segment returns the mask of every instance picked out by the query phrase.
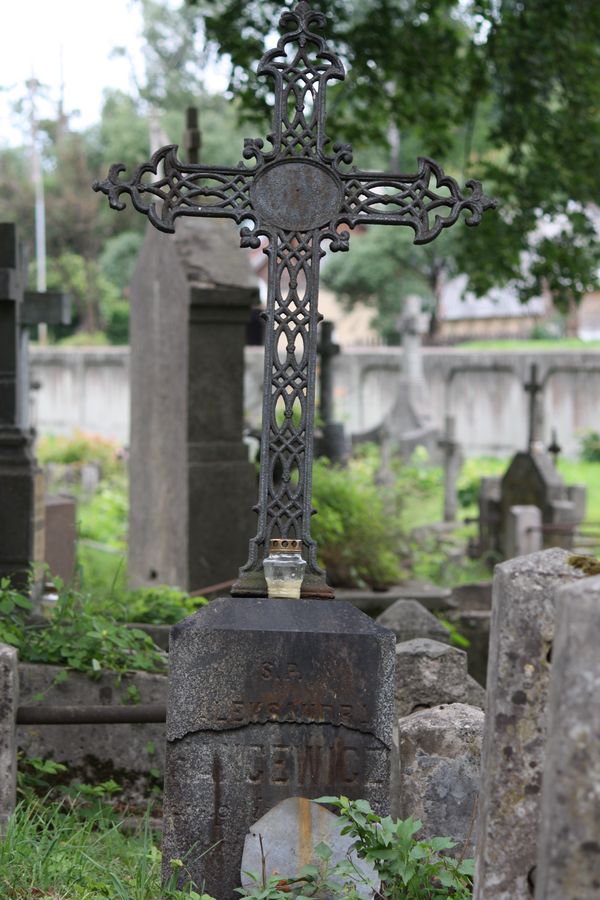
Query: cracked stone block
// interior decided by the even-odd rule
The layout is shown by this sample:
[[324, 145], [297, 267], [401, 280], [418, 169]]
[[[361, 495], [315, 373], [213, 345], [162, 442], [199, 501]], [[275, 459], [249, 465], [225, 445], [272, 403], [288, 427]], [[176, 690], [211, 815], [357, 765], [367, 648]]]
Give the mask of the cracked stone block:
[[180, 880], [223, 900], [235, 899], [245, 839], [251, 826], [277, 804], [291, 797], [313, 798], [343, 794], [353, 799], [365, 798], [379, 814], [388, 814], [390, 787], [390, 759], [394, 713], [395, 636], [346, 602], [325, 603], [313, 600], [286, 601], [223, 597], [171, 629], [170, 678], [168, 703], [163, 857], [165, 873], [170, 873], [169, 859], [186, 859]]
[[422, 638], [399, 643], [396, 647], [396, 670], [395, 685], [396, 714], [398, 718], [406, 716], [421, 708], [427, 708], [444, 703], [467, 702], [468, 690], [467, 656], [464, 650], [430, 639]]
[[590, 577], [564, 588], [557, 594], [557, 619], [550, 682], [548, 733], [542, 785], [541, 820], [536, 877], [536, 900], [594, 900], [600, 896], [600, 655], [600, 577]]
[[540, 814], [540, 791], [545, 749], [548, 692], [555, 624], [555, 600], [558, 589], [583, 577], [583, 573], [568, 564], [570, 553], [558, 547], [503, 562], [495, 568], [486, 701], [486, 726], [482, 755], [479, 837], [477, 846], [474, 900], [529, 900], [537, 850], [537, 836]]

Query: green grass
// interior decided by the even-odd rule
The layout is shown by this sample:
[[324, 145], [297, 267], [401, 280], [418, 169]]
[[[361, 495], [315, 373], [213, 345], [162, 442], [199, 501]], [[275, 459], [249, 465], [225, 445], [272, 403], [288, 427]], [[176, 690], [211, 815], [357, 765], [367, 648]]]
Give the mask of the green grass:
[[570, 350], [589, 351], [600, 350], [600, 341], [583, 341], [572, 337], [572, 339], [508, 340], [491, 340], [469, 341], [455, 345], [458, 350], [496, 350], [529, 352], [544, 351], [555, 351]]
[[59, 801], [29, 797], [20, 803], [10, 820], [4, 840], [0, 841], [0, 896], [9, 900], [28, 900], [32, 897], [47, 897], [56, 900], [160, 900], [164, 898], [200, 897], [196, 894], [160, 888], [161, 856], [156, 835], [151, 831], [148, 815], [133, 834], [126, 834], [110, 809], [102, 804], [91, 805], [67, 798]]
[[584, 484], [587, 488], [587, 499], [586, 522], [593, 523], [600, 523], [600, 462], [575, 461], [559, 459], [558, 468], [567, 484]]

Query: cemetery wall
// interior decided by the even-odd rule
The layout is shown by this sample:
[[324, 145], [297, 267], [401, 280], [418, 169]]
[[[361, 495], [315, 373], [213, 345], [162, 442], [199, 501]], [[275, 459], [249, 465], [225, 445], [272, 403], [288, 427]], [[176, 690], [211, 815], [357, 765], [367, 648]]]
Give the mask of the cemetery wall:
[[[578, 438], [585, 431], [598, 428], [597, 401], [600, 394], [600, 353], [592, 351], [566, 351], [514, 352], [466, 351], [446, 347], [423, 349], [423, 366], [431, 401], [433, 421], [442, 429], [445, 414], [455, 415], [457, 437], [469, 455], [506, 455], [527, 445], [527, 396], [523, 389], [532, 363], [537, 362], [540, 378], [548, 383], [543, 396], [545, 438], [548, 442], [554, 427], [566, 455], [573, 457], [578, 454]], [[33, 379], [42, 385], [33, 395], [33, 421], [41, 432], [65, 433], [77, 427], [126, 442], [129, 430], [129, 348], [32, 348]], [[402, 365], [401, 348], [371, 347], [346, 349], [334, 362], [335, 415], [353, 435], [369, 430], [380, 424], [393, 407]], [[246, 350], [245, 399], [246, 417], [253, 426], [259, 426], [261, 409], [262, 349], [249, 346]]]

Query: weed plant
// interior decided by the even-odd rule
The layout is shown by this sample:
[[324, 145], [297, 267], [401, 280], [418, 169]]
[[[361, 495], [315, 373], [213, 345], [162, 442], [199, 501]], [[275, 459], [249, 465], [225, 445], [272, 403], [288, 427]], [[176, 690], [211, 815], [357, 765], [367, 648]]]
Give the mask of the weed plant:
[[[134, 832], [125, 832], [105, 797], [119, 787], [109, 783], [93, 787], [82, 785], [58, 799], [40, 799], [28, 791], [9, 821], [4, 841], [0, 842], [0, 895], [11, 900], [25, 900], [35, 896], [68, 900], [215, 900], [190, 888], [177, 889], [176, 884], [186, 872], [185, 860], [170, 860], [172, 875], [166, 884], [160, 885], [161, 857], [157, 836], [151, 828], [150, 808]], [[372, 863], [378, 875], [375, 884], [362, 874], [350, 857], [334, 863], [332, 851], [324, 842], [315, 847], [316, 864], [305, 866], [300, 872], [274, 875], [248, 874], [251, 886], [238, 889], [239, 895], [257, 900], [278, 900], [326, 897], [358, 900], [358, 888], [370, 887], [376, 900], [438, 900], [444, 898], [467, 900], [471, 897], [472, 860], [454, 859], [444, 854], [455, 845], [449, 838], [416, 839], [422, 823], [413, 820], [397, 821], [377, 816], [365, 801], [350, 801], [345, 797], [325, 797], [318, 801], [338, 808], [342, 832], [353, 838], [357, 856]]]
[[85, 597], [71, 590], [62, 591], [48, 621], [30, 620], [32, 602], [11, 588], [9, 580], [4, 578], [0, 583], [0, 641], [17, 647], [21, 661], [51, 664], [95, 675], [107, 670], [121, 674], [137, 670], [157, 672], [166, 672], [166, 657], [145, 632], [137, 629], [127, 629], [113, 618], [99, 614]]

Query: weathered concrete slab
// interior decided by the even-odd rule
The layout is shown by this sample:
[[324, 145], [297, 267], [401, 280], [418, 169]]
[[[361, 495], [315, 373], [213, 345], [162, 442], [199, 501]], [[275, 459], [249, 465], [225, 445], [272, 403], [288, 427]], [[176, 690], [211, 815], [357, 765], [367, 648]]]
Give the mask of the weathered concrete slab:
[[569, 552], [557, 548], [514, 559], [497, 566], [495, 571], [487, 685], [487, 715], [482, 760], [480, 821], [474, 900], [523, 900], [530, 897], [530, 884], [536, 861], [540, 792], [546, 734], [546, 714], [552, 645], [554, 635], [556, 590], [582, 577], [582, 573], [568, 564]]
[[544, 767], [535, 900], [595, 900], [600, 894], [600, 577], [592, 577], [565, 587], [557, 594], [557, 623], [553, 651], [549, 703], [548, 740]]
[[[100, 724], [95, 725], [20, 725], [17, 729], [17, 745], [26, 755], [52, 759], [67, 765], [73, 778], [84, 781], [102, 780], [109, 770], [131, 798], [142, 796], [163, 776], [165, 755], [165, 726], [158, 724]], [[165, 703], [167, 694], [167, 676], [140, 672], [119, 678], [113, 674], [103, 674], [97, 679], [91, 679], [86, 673], [69, 672], [65, 681], [60, 680], [64, 671], [61, 667], [23, 663], [19, 666], [20, 688], [20, 702], [24, 705], [118, 705], [135, 701], [147, 704]], [[156, 778], [151, 775], [150, 770], [156, 770]], [[41, 694], [43, 699], [35, 699]]]

